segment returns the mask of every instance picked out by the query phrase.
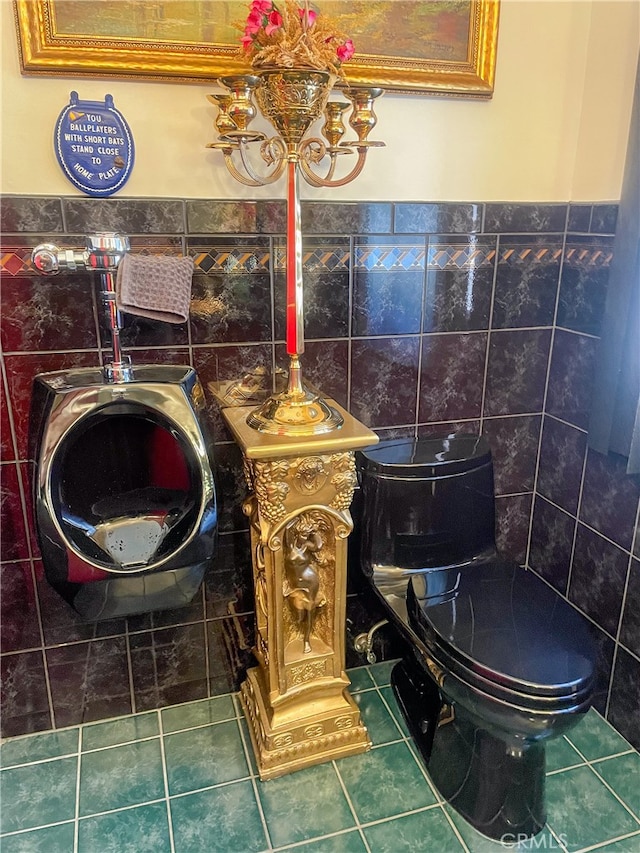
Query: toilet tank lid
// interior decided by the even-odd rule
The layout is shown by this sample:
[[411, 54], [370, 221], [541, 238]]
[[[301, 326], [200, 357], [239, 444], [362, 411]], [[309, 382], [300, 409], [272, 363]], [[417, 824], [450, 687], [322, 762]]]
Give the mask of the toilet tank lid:
[[485, 437], [467, 434], [450, 434], [414, 439], [410, 438], [382, 441], [376, 446], [363, 450], [360, 455], [360, 466], [365, 472], [390, 476], [419, 478], [440, 477], [466, 472], [491, 462], [491, 452]]

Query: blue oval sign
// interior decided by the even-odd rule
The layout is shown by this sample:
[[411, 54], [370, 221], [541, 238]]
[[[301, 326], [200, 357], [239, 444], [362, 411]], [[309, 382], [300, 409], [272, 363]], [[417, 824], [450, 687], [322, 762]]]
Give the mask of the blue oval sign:
[[70, 92], [70, 103], [63, 109], [56, 123], [54, 141], [57, 159], [66, 176], [78, 189], [91, 196], [97, 197], [110, 195], [121, 189], [130, 176], [134, 161], [134, 146], [131, 132], [123, 116], [115, 109], [112, 95], [106, 94], [104, 102], [79, 100], [77, 91]]

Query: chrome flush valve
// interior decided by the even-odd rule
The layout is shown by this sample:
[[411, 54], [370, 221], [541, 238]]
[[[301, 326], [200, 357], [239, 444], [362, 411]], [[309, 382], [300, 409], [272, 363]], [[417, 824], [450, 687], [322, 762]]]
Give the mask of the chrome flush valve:
[[40, 272], [46, 275], [54, 275], [63, 270], [74, 272], [79, 271], [98, 272], [101, 286], [101, 295], [111, 335], [113, 357], [111, 361], [106, 361], [103, 366], [103, 372], [107, 382], [129, 382], [133, 376], [130, 357], [122, 355], [119, 334], [123, 324], [116, 302], [115, 275], [118, 265], [129, 249], [129, 237], [113, 232], [97, 232], [86, 237], [86, 250], [62, 249], [51, 243], [46, 243], [36, 246], [31, 257], [34, 267]]
[[74, 249], [61, 249], [54, 244], [50, 243], [45, 243], [36, 246], [32, 253], [32, 260], [33, 264], [38, 271], [44, 274], [53, 275], [58, 273], [62, 269], [76, 270], [79, 267], [84, 270], [85, 253]]
[[44, 243], [35, 247], [31, 257], [34, 267], [43, 274], [53, 275], [63, 270], [72, 271], [115, 271], [120, 261], [129, 248], [129, 242], [126, 236], [110, 232], [99, 232], [86, 237], [86, 249], [82, 250], [61, 248], [51, 243]]

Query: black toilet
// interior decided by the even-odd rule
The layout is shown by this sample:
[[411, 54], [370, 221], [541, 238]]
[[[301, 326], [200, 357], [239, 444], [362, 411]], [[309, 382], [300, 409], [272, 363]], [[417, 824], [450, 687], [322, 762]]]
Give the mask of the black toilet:
[[405, 640], [408, 651], [392, 671], [392, 684], [412, 735], [442, 796], [480, 832], [493, 839], [535, 835], [545, 825], [545, 740], [565, 733], [588, 711], [593, 693], [595, 646], [588, 621], [536, 575], [496, 552], [493, 471], [490, 448], [482, 436], [453, 435], [445, 437], [387, 441], [358, 454], [362, 493], [361, 568]]

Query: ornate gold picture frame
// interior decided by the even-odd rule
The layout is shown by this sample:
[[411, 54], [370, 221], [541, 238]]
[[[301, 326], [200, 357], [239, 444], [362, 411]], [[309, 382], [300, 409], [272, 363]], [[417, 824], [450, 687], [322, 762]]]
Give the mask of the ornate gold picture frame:
[[[136, 0], [99, 0], [98, 4], [79, 0], [14, 0], [22, 69], [25, 75], [84, 76], [183, 82], [214, 79], [225, 74], [247, 72], [247, 67], [238, 53], [239, 31], [234, 25], [246, 17], [248, 2], [224, 2], [220, 0], [175, 0], [147, 3]], [[399, 92], [490, 98], [493, 91], [500, 0], [319, 0], [320, 10], [335, 17], [342, 30], [349, 33], [356, 43], [357, 56], [344, 67], [349, 84], [378, 85]]]

